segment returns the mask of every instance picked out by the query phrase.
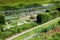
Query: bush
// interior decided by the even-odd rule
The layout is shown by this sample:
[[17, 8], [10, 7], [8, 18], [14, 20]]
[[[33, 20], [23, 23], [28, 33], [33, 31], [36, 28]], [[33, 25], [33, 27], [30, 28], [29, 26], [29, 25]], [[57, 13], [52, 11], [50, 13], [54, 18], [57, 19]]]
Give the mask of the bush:
[[60, 25], [60, 21], [58, 21], [59, 26]]
[[49, 14], [55, 18], [59, 17], [60, 16], [60, 12], [59, 12], [56, 10], [51, 13]]
[[41, 13], [37, 15], [37, 22], [41, 24], [51, 20], [52, 18], [53, 20], [53, 17], [47, 13]]
[[46, 12], [50, 12], [50, 10], [46, 10]]

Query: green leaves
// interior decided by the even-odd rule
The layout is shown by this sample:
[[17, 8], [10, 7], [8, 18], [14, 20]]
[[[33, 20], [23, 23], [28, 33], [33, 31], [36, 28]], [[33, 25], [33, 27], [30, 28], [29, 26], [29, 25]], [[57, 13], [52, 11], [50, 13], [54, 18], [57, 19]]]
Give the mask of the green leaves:
[[0, 14], [0, 24], [5, 24], [5, 15], [4, 14]]
[[37, 15], [37, 22], [41, 24], [44, 23], [53, 19], [53, 16], [52, 16], [47, 13], [41, 13]]
[[24, 24], [20, 26], [13, 27], [7, 30], [5, 30], [5, 31], [0, 33], [0, 38], [4, 39], [13, 35], [17, 33], [19, 33], [25, 30], [29, 29], [38, 25], [37, 23], [33, 22], [25, 24]]

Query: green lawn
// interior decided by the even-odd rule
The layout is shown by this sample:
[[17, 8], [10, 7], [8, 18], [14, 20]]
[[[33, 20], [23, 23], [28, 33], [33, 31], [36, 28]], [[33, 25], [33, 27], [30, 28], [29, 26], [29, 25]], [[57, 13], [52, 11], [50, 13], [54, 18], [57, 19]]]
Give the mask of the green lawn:
[[40, 32], [40, 30], [43, 30], [41, 29], [46, 28], [53, 24], [57, 23], [60, 19], [60, 17], [58, 18], [57, 19], [46, 24], [42, 24], [42, 26], [40, 26], [37, 28], [24, 34], [12, 40], [23, 40], [27, 37], [38, 32]]

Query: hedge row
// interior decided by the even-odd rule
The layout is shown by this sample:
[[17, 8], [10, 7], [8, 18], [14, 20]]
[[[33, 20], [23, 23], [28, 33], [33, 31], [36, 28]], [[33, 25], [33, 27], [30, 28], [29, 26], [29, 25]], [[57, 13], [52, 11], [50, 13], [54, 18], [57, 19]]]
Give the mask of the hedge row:
[[59, 20], [58, 22], [50, 25], [48, 26], [50, 27], [44, 28], [39, 32], [47, 32], [56, 28], [57, 27], [59, 27], [60, 23], [59, 25]]
[[14, 27], [10, 28], [12, 29], [5, 30], [5, 31], [0, 33], [0, 39], [4, 39], [13, 35], [17, 33], [19, 33], [27, 29], [29, 29], [38, 25], [37, 23], [33, 22], [25, 24], [24, 24], [20, 26]]
[[60, 12], [56, 10], [55, 11], [48, 13], [55, 18], [60, 17]]
[[37, 15], [37, 22], [41, 24], [51, 20], [56, 18], [59, 17], [60, 17], [60, 12], [59, 12], [55, 10], [56, 11], [45, 13], [41, 13]]

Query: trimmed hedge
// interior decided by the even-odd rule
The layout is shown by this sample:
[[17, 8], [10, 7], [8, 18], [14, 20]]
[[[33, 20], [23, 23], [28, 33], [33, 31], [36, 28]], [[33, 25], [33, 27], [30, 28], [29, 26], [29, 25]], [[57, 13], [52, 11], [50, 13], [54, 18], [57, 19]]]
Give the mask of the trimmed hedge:
[[37, 22], [41, 24], [49, 21], [55, 18], [60, 17], [60, 12], [59, 12], [56, 10], [53, 11], [53, 12], [41, 13], [40, 12], [37, 16]]
[[41, 24], [44, 23], [53, 19], [53, 16], [52, 16], [47, 13], [41, 13], [37, 15], [37, 22]]

